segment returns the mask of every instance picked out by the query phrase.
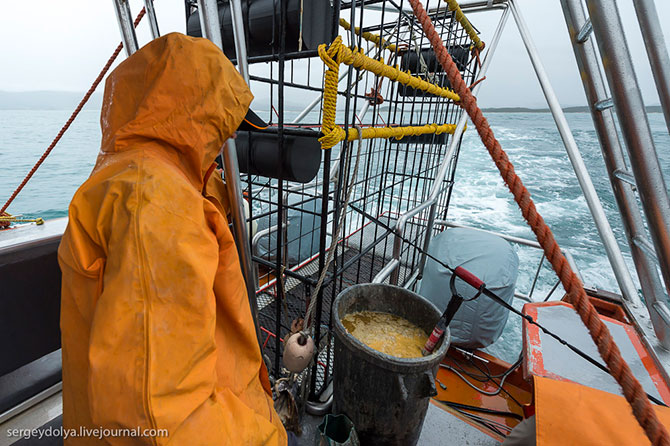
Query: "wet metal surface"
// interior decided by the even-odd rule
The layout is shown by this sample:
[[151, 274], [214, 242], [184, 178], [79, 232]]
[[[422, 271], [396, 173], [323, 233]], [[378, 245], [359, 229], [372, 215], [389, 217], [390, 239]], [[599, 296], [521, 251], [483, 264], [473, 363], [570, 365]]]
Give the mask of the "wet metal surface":
[[[549, 336], [543, 333], [535, 327], [526, 327], [525, 334], [530, 349], [527, 353], [529, 372], [543, 376], [558, 376], [591, 387], [619, 395], [623, 394], [613, 377], [591, 364]], [[562, 305], [537, 306], [537, 321], [542, 324], [549, 330], [555, 333], [604, 365], [595, 345], [582, 321], [572, 306]], [[653, 379], [640, 356], [641, 345], [635, 346], [624, 325], [602, 318], [632, 371], [647, 393], [659, 399], [667, 399], [660, 396], [657, 385], [665, 386], [657, 375]]]

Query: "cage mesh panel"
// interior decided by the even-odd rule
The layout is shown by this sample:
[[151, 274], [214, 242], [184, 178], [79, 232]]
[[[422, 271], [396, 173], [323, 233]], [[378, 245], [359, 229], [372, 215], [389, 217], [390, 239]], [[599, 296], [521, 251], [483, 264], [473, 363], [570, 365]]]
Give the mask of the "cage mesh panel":
[[[340, 291], [353, 284], [370, 282], [392, 257], [394, 236], [377, 224], [351, 209], [343, 210], [344, 188], [353, 172], [354, 159], [349, 172], [339, 168], [324, 187], [324, 171], [328, 163], [332, 175], [345, 144], [353, 144], [349, 153], [356, 154], [356, 143], [343, 142], [324, 155], [321, 169], [313, 183], [304, 185], [244, 174], [243, 179], [251, 211], [249, 221], [254, 237], [252, 250], [259, 281], [259, 319], [265, 343], [263, 352], [270, 360], [272, 376], [282, 373], [274, 334], [283, 339], [288, 335], [292, 321], [304, 315], [327, 252], [320, 249], [321, 232], [320, 215], [327, 215], [325, 247], [329, 247], [335, 230], [336, 217], [345, 212], [343, 239], [336, 247], [336, 255], [322, 289], [321, 311], [316, 318], [322, 341], [332, 346], [332, 339], [324, 340], [332, 330], [331, 304]], [[379, 139], [363, 141], [358, 173], [350, 203], [393, 227], [399, 216], [427, 200], [437, 172], [451, 142], [452, 135], [440, 135], [416, 142], [401, 142]], [[414, 91], [403, 97], [403, 86], [385, 80], [381, 81], [382, 104], [372, 104], [363, 118], [358, 114], [367, 101], [366, 94], [379, 85], [380, 80], [373, 74], [352, 69], [339, 85], [336, 123], [346, 129], [354, 126], [421, 125], [431, 123], [457, 123], [461, 109], [448, 100]], [[271, 124], [270, 130], [279, 131], [282, 121], [285, 132], [320, 128], [321, 109], [319, 104], [299, 124], [291, 124], [300, 111], [323, 91], [324, 65], [318, 57], [284, 61], [284, 83], [280, 82], [281, 62], [251, 64], [252, 90], [269, 98], [263, 109], [254, 106], [254, 110]], [[382, 11], [366, 9], [358, 2], [352, 12], [351, 3], [342, 3], [340, 16], [366, 31], [381, 34], [384, 39], [410, 51], [430, 48], [418, 24], [406, 13], [399, 14], [396, 6], [402, 6], [402, 1], [394, 4], [385, 1], [377, 4]], [[448, 11], [445, 2], [428, 1], [426, 8], [445, 7], [431, 17], [448, 50], [470, 45], [469, 37]], [[420, 253], [408, 243], [402, 243], [399, 285], [405, 284], [415, 275], [420, 259]], [[326, 348], [320, 355], [312, 376], [311, 391], [316, 394], [329, 379], [333, 360], [332, 350]], [[411, 220], [405, 229], [405, 237], [422, 247], [426, 232], [428, 213], [428, 208]], [[446, 217], [449, 193], [458, 154], [456, 149], [437, 203], [437, 218]], [[362, 47], [370, 57], [381, 58], [390, 65], [400, 65], [400, 58], [389, 51], [382, 51], [355, 35], [353, 45]], [[466, 82], [474, 82], [477, 66], [475, 58], [470, 55], [462, 73]], [[437, 72], [423, 75], [448, 88], [446, 77]], [[352, 45], [352, 34], [340, 28], [340, 33], [348, 45]], [[282, 244], [278, 244], [277, 231], [282, 230]], [[279, 109], [279, 98], [284, 99], [284, 110]], [[280, 294], [285, 296], [284, 303], [277, 302]], [[435, 138], [446, 138], [435, 144]], [[327, 200], [322, 194], [328, 189]]]

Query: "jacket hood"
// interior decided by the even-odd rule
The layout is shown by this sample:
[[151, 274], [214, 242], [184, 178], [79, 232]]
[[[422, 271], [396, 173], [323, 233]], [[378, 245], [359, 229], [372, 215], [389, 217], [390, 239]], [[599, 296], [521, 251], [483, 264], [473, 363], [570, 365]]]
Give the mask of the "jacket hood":
[[140, 148], [156, 149], [168, 155], [167, 159], [185, 173], [195, 187], [202, 188], [205, 173], [215, 159], [223, 144], [235, 131], [244, 117], [253, 98], [251, 92], [241, 76], [219, 48], [207, 39], [188, 37], [178, 33], [171, 33], [150, 42], [119, 65], [107, 78], [101, 115], [102, 141], [99, 167], [109, 154]]

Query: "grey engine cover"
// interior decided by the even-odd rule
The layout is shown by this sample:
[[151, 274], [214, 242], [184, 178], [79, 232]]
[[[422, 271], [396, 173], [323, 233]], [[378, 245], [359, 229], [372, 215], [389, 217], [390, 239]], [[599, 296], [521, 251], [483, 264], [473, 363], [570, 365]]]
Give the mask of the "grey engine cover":
[[[429, 253], [452, 267], [462, 266], [484, 281], [487, 287], [509, 303], [513, 300], [518, 271], [519, 260], [517, 254], [508, 242], [498, 236], [470, 229], [452, 228], [439, 234], [431, 241]], [[500, 337], [508, 317], [508, 311], [485, 296], [481, 296], [474, 300], [463, 302], [450, 324], [453, 344], [469, 348], [481, 348], [490, 345]], [[419, 293], [437, 306], [443, 312], [451, 299], [449, 283], [451, 274], [447, 269], [431, 259], [427, 259]], [[456, 289], [466, 299], [475, 296], [476, 290], [461, 280], [456, 278]]]

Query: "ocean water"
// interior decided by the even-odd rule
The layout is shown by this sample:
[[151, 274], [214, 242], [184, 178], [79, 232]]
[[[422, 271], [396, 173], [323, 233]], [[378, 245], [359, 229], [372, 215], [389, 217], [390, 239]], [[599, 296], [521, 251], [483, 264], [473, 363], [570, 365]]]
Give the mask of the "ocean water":
[[[617, 292], [618, 287], [590, 213], [551, 115], [547, 113], [488, 113], [487, 117], [498, 139], [514, 165], [516, 171], [530, 192], [538, 210], [552, 230], [560, 246], [572, 254], [586, 286]], [[465, 131], [448, 219], [460, 223], [534, 240], [534, 236], [475, 131]], [[568, 113], [567, 119], [611, 226], [638, 288], [639, 284], [598, 142], [589, 113]], [[493, 354], [510, 362], [515, 361], [521, 348], [521, 319], [514, 315], [510, 315], [502, 337], [488, 349]], [[651, 113], [648, 118], [667, 185], [670, 178], [670, 137], [661, 113]], [[528, 295], [542, 253], [538, 250], [516, 245], [521, 265], [516, 290]], [[533, 297], [537, 300], [545, 297], [558, 280], [545, 260]], [[557, 299], [564, 294], [559, 286], [552, 298]], [[515, 298], [515, 306], [520, 310], [524, 302]]]
[[[26, 217], [41, 217], [45, 219], [66, 216], [69, 202], [79, 186], [89, 175], [99, 150], [101, 137], [99, 121], [99, 110], [83, 110], [52, 152], [7, 210], [13, 214], [21, 214]], [[4, 203], [48, 146], [70, 116], [71, 110], [0, 110], [0, 201]]]
[[[551, 116], [547, 113], [487, 113], [488, 118], [496, 135], [534, 199], [538, 209], [552, 229], [560, 245], [571, 252], [587, 286], [608, 290], [619, 291], [579, 186]], [[77, 188], [89, 174], [99, 150], [100, 140], [99, 114], [98, 110], [84, 110], [31, 181], [10, 207], [9, 212], [30, 217], [39, 216], [47, 219], [67, 215], [67, 206]], [[471, 124], [464, 137], [448, 219], [456, 222], [526, 238], [534, 238]], [[69, 110], [0, 110], [0, 199], [3, 203], [40, 155], [69, 116]], [[569, 113], [567, 118], [612, 227], [632, 271], [633, 266], [590, 116], [586, 113]], [[649, 114], [650, 125], [666, 178], [670, 180], [670, 138], [661, 113]], [[538, 250], [518, 247], [521, 269], [517, 289], [527, 294], [541, 255]], [[511, 337], [501, 355], [512, 360], [518, 349], [520, 321], [512, 316], [503, 337]], [[545, 262], [534, 297], [543, 297], [557, 280]]]
[[[586, 285], [616, 292], [618, 288], [588, 208], [552, 118], [549, 113], [489, 113], [488, 117], [497, 137], [534, 200], [539, 211], [552, 230], [560, 245], [572, 253]], [[452, 205], [449, 211], [449, 219], [482, 228], [500, 231], [510, 235], [534, 239], [517, 206], [476, 133], [472, 130], [464, 136], [456, 177]], [[589, 113], [568, 113], [567, 119], [611, 226], [629, 264], [633, 268], [623, 228]], [[661, 113], [649, 114], [649, 120], [662, 168], [666, 178], [670, 180], [670, 138]], [[519, 251], [522, 260], [530, 260], [532, 252], [536, 257], [535, 264], [539, 261], [541, 253], [533, 249]], [[523, 274], [519, 283], [521, 290], [528, 290], [530, 278]], [[540, 288], [553, 283], [544, 281]]]

